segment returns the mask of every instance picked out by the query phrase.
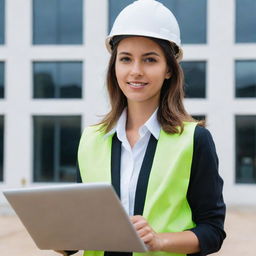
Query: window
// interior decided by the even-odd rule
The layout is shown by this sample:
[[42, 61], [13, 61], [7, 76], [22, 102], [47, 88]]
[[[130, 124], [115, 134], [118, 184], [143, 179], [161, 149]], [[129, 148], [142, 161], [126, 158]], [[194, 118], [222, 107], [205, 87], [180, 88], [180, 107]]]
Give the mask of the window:
[[206, 98], [206, 62], [204, 61], [186, 61], [181, 63], [181, 66], [184, 72], [185, 80], [185, 92], [186, 98]]
[[76, 172], [77, 152], [81, 131], [81, 116], [34, 116], [33, 122], [34, 128], [34, 182], [74, 182], [76, 179]]
[[4, 117], [2, 116], [0, 116], [0, 182], [3, 181], [3, 167], [4, 151]]
[[256, 183], [256, 115], [252, 116], [236, 116], [236, 183]]
[[0, 62], [0, 98], [4, 98], [4, 79], [5, 81], [4, 76], [4, 63], [2, 62]]
[[[186, 0], [158, 0], [162, 3], [173, 12], [177, 19], [180, 26], [181, 34], [181, 40], [183, 44], [205, 44], [206, 42], [207, 15], [207, 0], [198, 0], [194, 1]], [[128, 5], [134, 1], [132, 0], [122, 0], [124, 1], [109, 0], [109, 31], [113, 24], [116, 17], [121, 10]]]
[[82, 62], [35, 62], [33, 65], [34, 82], [33, 95], [34, 98], [81, 98], [82, 92]]
[[256, 97], [256, 61], [250, 61], [236, 61], [235, 68], [236, 69], [235, 73], [236, 85], [236, 97]]
[[247, 43], [256, 42], [256, 34], [255, 30], [256, 26], [256, 21], [255, 17], [256, 9], [256, 1], [254, 0], [236, 0], [236, 42], [239, 43]]
[[0, 0], [0, 44], [4, 44], [5, 38], [4, 36], [5, 32], [4, 33], [5, 29], [5, 4], [4, 0]]
[[83, 27], [83, 0], [33, 0], [33, 44], [82, 44], [83, 32], [82, 33]]

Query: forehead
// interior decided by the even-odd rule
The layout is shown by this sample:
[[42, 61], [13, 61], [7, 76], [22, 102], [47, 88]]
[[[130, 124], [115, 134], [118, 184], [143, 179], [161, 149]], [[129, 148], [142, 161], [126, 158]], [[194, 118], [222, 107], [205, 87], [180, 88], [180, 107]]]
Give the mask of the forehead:
[[163, 52], [161, 48], [156, 42], [149, 38], [145, 37], [133, 36], [135, 37], [129, 37], [122, 40], [120, 42], [117, 48], [117, 52], [119, 52], [139, 53], [155, 52], [162, 55], [163, 55]]

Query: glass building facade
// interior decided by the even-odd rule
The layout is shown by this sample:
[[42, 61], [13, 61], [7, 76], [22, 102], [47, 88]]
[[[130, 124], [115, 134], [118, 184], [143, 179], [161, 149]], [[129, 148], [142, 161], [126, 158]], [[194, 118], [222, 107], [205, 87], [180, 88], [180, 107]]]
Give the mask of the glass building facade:
[[[115, 0], [93, 1], [87, 0], [32, 0], [22, 4], [18, 2], [0, 0], [0, 190], [12, 186], [20, 187], [24, 178], [29, 186], [32, 183], [75, 182], [77, 151], [79, 138], [84, 127], [97, 123], [108, 110], [105, 78], [108, 55], [104, 45], [104, 40], [120, 10], [134, 0]], [[184, 58], [181, 64], [185, 77], [186, 110], [198, 120], [207, 119], [207, 128], [212, 132], [220, 160], [220, 171], [229, 190], [230, 201], [249, 202], [250, 198], [245, 197], [248, 188], [256, 193], [255, 140], [256, 96], [256, 21], [254, 13], [256, 12], [256, 0], [237, 0], [223, 1], [221, 8], [218, 1], [196, 0], [159, 0], [173, 11], [180, 25], [182, 46], [184, 53]], [[19, 138], [24, 143], [17, 143]]]

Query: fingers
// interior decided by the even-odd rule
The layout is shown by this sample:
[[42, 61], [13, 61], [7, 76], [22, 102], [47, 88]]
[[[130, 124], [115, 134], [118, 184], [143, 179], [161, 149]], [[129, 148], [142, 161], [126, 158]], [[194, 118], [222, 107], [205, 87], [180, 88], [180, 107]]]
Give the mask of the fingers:
[[148, 232], [150, 233], [147, 233], [143, 236], [141, 238], [144, 242], [144, 243], [148, 244], [152, 243], [151, 242], [154, 238], [154, 234], [152, 232]]
[[132, 216], [135, 217], [131, 219], [134, 226], [136, 230], [140, 237], [141, 238], [144, 240], [144, 237], [151, 233], [153, 233], [153, 231], [152, 229], [146, 220], [141, 216]]
[[136, 230], [140, 230], [142, 228], [146, 226], [148, 226], [148, 224], [146, 220], [142, 217], [138, 218], [137, 218], [132, 221], [133, 224]]
[[139, 215], [135, 216], [133, 216], [131, 217], [131, 221], [133, 224], [139, 236], [147, 246], [151, 249], [155, 239], [155, 233], [154, 231], [148, 223], [145, 218]]
[[136, 229], [138, 234], [139, 234], [140, 237], [143, 237], [147, 235], [147, 234], [152, 232], [152, 229], [148, 226], [143, 226], [143, 227]]
[[157, 251], [161, 250], [162, 246], [162, 242], [160, 238], [158, 233], [155, 232], [144, 217], [139, 215], [137, 215], [131, 217], [131, 221], [133, 224], [139, 236], [143, 241], [146, 245], [150, 251]]
[[131, 219], [131, 221], [135, 228], [138, 233], [142, 234], [147, 233], [151, 231], [152, 231], [152, 230], [145, 218], [141, 216], [132, 216]]

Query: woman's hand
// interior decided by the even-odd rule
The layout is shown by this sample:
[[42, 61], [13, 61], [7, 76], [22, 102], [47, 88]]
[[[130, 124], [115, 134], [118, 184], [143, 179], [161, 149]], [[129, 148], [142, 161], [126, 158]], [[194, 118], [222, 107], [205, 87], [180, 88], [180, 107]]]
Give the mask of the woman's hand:
[[140, 237], [144, 242], [147, 246], [150, 251], [160, 251], [162, 250], [163, 242], [159, 234], [155, 232], [144, 217], [140, 215], [136, 215], [131, 217], [131, 221]]
[[191, 254], [196, 253], [200, 251], [199, 241], [196, 235], [191, 231], [187, 230], [187, 231], [164, 233], [156, 233], [148, 223], [146, 219], [140, 215], [136, 215], [131, 217], [131, 221], [133, 224], [140, 237], [144, 242], [147, 246], [150, 251], [161, 251], [177, 253], [184, 254]]

